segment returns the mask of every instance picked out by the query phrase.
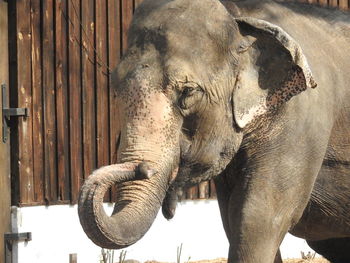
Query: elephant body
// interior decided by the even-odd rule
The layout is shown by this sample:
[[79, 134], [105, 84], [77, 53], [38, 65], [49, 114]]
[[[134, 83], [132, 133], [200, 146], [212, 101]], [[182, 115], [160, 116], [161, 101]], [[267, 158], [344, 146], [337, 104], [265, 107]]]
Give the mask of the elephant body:
[[[315, 90], [306, 91], [289, 102], [288, 113], [284, 115], [283, 126], [286, 132], [273, 143], [273, 150], [268, 150], [262, 145], [266, 162], [281, 161], [280, 157], [275, 158], [283, 152], [277, 145], [284, 146], [289, 153], [284, 161], [288, 165], [276, 183], [279, 193], [282, 189], [283, 194], [274, 193], [273, 197], [282, 198], [283, 203], [288, 206], [295, 205], [296, 195], [303, 204], [299, 207], [303, 209], [301, 218], [290, 226], [289, 232], [296, 236], [306, 239], [310, 246], [333, 262], [350, 262], [350, 256], [350, 117], [350, 23], [350, 15], [324, 8], [294, 3], [286, 3], [267, 1], [236, 1], [241, 16], [248, 16], [265, 20], [284, 28], [300, 45], [312, 69], [313, 75], [318, 85]], [[271, 186], [266, 182], [277, 178], [265, 179], [258, 170], [253, 172], [255, 178], [250, 179], [252, 184], [256, 183], [259, 190], [263, 189], [265, 184], [266, 192]], [[286, 193], [290, 190], [289, 179], [299, 177], [294, 183], [312, 186], [307, 192], [297, 190], [293, 193], [294, 197], [289, 197]], [[237, 173], [237, 167], [245, 167], [237, 157], [231, 173]], [[251, 197], [254, 201], [253, 206], [263, 206], [267, 199], [261, 198], [262, 204]], [[227, 184], [231, 179], [218, 179], [220, 185]], [[223, 199], [221, 207], [227, 205], [226, 197], [219, 192]], [[252, 157], [245, 155], [241, 158], [245, 161]], [[290, 122], [291, 126], [286, 130], [286, 122]], [[279, 171], [267, 171], [273, 173], [273, 178]], [[239, 189], [237, 195], [242, 195], [243, 190]], [[304, 167], [304, 171], [295, 167]], [[244, 172], [239, 175], [245, 177]], [[224, 214], [230, 212], [222, 210]], [[254, 155], [257, 149], [254, 147]], [[286, 174], [289, 178], [283, 178]], [[257, 215], [255, 220], [259, 220]]]
[[[88, 236], [98, 245], [113, 248], [126, 247], [141, 238], [151, 225], [161, 205], [166, 219], [174, 216], [178, 194], [185, 188], [205, 180], [214, 178], [224, 228], [230, 244], [229, 262], [256, 263], [281, 262], [278, 247], [288, 231], [294, 235], [306, 239], [310, 246], [334, 263], [350, 262], [350, 39], [350, 15], [334, 10], [296, 3], [262, 0], [223, 1], [213, 0], [145, 0], [136, 11], [129, 35], [128, 51], [113, 76], [122, 126], [118, 156], [120, 163], [98, 169], [86, 181], [81, 191], [79, 206], [80, 220]], [[112, 216], [108, 218], [102, 207], [103, 194], [113, 183], [118, 183], [117, 202]]]

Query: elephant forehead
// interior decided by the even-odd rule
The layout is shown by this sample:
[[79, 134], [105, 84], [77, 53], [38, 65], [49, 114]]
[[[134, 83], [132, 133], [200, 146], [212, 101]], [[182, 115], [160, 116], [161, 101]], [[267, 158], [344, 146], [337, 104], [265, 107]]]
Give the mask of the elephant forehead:
[[188, 34], [183, 33], [185, 32], [171, 31], [167, 31], [167, 44], [168, 48], [167, 52], [171, 58], [176, 57], [185, 61], [190, 62], [194, 64], [197, 62], [203, 62], [203, 60], [207, 60], [207, 64], [208, 63], [213, 60], [219, 55], [217, 43], [206, 34], [195, 33], [187, 32]]
[[[158, 22], [166, 22], [170, 24], [176, 20], [176, 22], [180, 22], [182, 20], [187, 20], [190, 18], [191, 21], [197, 21], [213, 20], [213, 17], [219, 17], [223, 18], [224, 16], [228, 14], [226, 10], [223, 5], [219, 1], [215, 0], [190, 0], [192, 1], [184, 0], [145, 0], [141, 8], [137, 9], [135, 15], [138, 20], [142, 20], [141, 22], [148, 27], [153, 25]], [[217, 16], [218, 13], [221, 16]]]
[[205, 42], [211, 40], [220, 45], [230, 45], [233, 35], [238, 33], [237, 25], [222, 4], [216, 0], [182, 0], [166, 1], [150, 0], [145, 2], [135, 14], [129, 37], [130, 42], [135, 42], [140, 41], [140, 37], [150, 40], [154, 40], [156, 36], [163, 35], [164, 40], [167, 44], [176, 43], [189, 47], [193, 49], [206, 44]]

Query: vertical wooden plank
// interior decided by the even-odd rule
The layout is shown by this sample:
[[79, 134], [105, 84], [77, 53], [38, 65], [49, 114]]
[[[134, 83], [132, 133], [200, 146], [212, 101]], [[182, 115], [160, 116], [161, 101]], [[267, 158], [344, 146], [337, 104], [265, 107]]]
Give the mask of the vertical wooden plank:
[[[11, 192], [10, 167], [10, 148], [9, 141], [6, 143], [4, 143], [1, 138], [0, 143], [0, 190], [0, 206], [1, 210], [0, 217], [0, 257], [4, 262], [5, 256], [5, 245], [4, 234], [11, 231], [11, 208]], [[1, 84], [5, 84], [8, 92], [9, 86], [9, 80], [8, 41], [8, 3], [0, 0], [0, 47], [2, 58], [0, 61], [0, 78]], [[3, 135], [2, 130], [2, 122], [0, 122], [0, 139]], [[2, 98], [0, 93], [0, 107], [5, 106], [2, 103]], [[2, 112], [0, 112], [0, 118], [2, 121]], [[6, 106], [8, 106], [8, 101], [6, 101]]]
[[338, 7], [338, 0], [329, 0], [329, 5], [332, 7]]
[[[117, 163], [117, 142], [119, 134], [121, 129], [119, 120], [118, 115], [118, 107], [115, 92], [116, 87], [111, 82], [111, 75], [113, 71], [116, 67], [120, 60], [121, 52], [121, 20], [120, 11], [121, 13], [120, 1], [108, 0], [108, 55], [109, 77], [108, 81], [109, 85], [109, 104], [110, 140], [110, 157], [111, 163]], [[112, 189], [111, 194], [111, 199], [115, 201], [115, 189]]]
[[56, 0], [55, 3], [55, 53], [56, 57], [55, 61], [56, 79], [56, 101], [57, 123], [57, 164], [58, 186], [58, 197], [59, 201], [69, 201], [70, 197], [69, 164], [69, 144], [68, 137], [69, 139], [68, 120], [68, 98], [67, 67], [67, 22], [64, 14], [67, 14], [67, 0]]
[[77, 254], [69, 254], [69, 263], [77, 263], [78, 261]]
[[[107, 13], [107, 0], [96, 1], [95, 11], [96, 9], [96, 30], [95, 34], [96, 52], [96, 100], [97, 132], [97, 166], [99, 167], [108, 164], [110, 161], [109, 127], [109, 101], [108, 78], [108, 72], [107, 61], [108, 57], [107, 48]], [[108, 201], [110, 197], [109, 193], [105, 200]]]
[[68, 50], [68, 64], [69, 73], [68, 77], [69, 89], [69, 121], [70, 143], [70, 165], [72, 174], [71, 175], [71, 202], [76, 204], [80, 186], [83, 180], [82, 149], [82, 126], [81, 85], [81, 71], [80, 54], [81, 56], [80, 41], [81, 34], [80, 27], [80, 0], [68, 0], [68, 14], [69, 20], [68, 35], [69, 39]]
[[[11, 95], [8, 100], [9, 104], [7, 105], [18, 105], [18, 91], [17, 87], [18, 85], [17, 74], [18, 70], [17, 63], [17, 17], [16, 2], [11, 0], [8, 4], [8, 44], [9, 76], [9, 85], [8, 90]], [[11, 187], [11, 201], [13, 205], [19, 205], [20, 199], [19, 181], [18, 156], [19, 152], [18, 129], [14, 128], [11, 133], [11, 172], [11, 180], [12, 178]]]
[[199, 184], [199, 199], [208, 199], [209, 197], [209, 183], [208, 181], [204, 181]]
[[33, 156], [32, 133], [32, 111], [31, 60], [31, 32], [30, 9], [30, 1], [22, 0], [18, 0], [15, 4], [15, 17], [17, 25], [15, 42], [16, 48], [14, 56], [16, 57], [15, 65], [15, 76], [12, 77], [11, 90], [11, 107], [20, 107], [29, 108], [30, 116], [26, 118], [18, 118], [15, 122], [16, 131], [12, 134], [11, 138], [14, 143], [15, 153], [13, 160], [15, 176], [18, 176], [19, 190], [19, 205], [26, 204], [34, 202], [33, 175], [33, 171], [32, 160]]
[[31, 48], [32, 76], [32, 83], [33, 117], [33, 151], [35, 154], [35, 158], [33, 158], [34, 191], [34, 198], [36, 202], [43, 203], [44, 201], [44, 166], [43, 162], [44, 158], [44, 152], [43, 145], [44, 141], [43, 132], [43, 118], [42, 99], [43, 101], [42, 92], [42, 74], [41, 61], [42, 57], [41, 50], [41, 34], [40, 30], [41, 26], [41, 9], [39, 0], [31, 0], [31, 20], [32, 44]]
[[120, 125], [118, 117], [118, 107], [115, 94], [115, 88], [111, 82], [111, 74], [116, 67], [120, 60], [121, 50], [120, 10], [120, 1], [108, 0], [108, 66], [111, 71], [109, 75], [109, 94], [110, 116], [109, 115], [110, 123], [110, 158], [112, 162], [117, 161], [115, 157], [117, 148], [116, 147], [117, 141], [120, 131]]
[[349, 6], [349, 1], [347, 0], [339, 0], [339, 8], [343, 10], [348, 10]]
[[191, 200], [193, 200], [198, 199], [199, 193], [199, 188], [197, 184], [196, 186], [194, 186], [190, 188], [186, 191], [186, 199]]
[[107, 57], [107, 34], [106, 19], [107, 9], [106, 0], [96, 2], [96, 50], [97, 54], [96, 59], [96, 82], [97, 104], [97, 148], [98, 158], [97, 163], [98, 167], [105, 165], [109, 163], [109, 116], [108, 105], [109, 101], [108, 78], [108, 68], [106, 67]]
[[128, 30], [132, 20], [133, 8], [133, 1], [127, 0], [121, 0], [122, 20], [122, 50], [123, 54], [126, 50], [127, 48], [127, 38]]
[[83, 115], [83, 145], [84, 153], [83, 151], [84, 179], [96, 168], [96, 122], [95, 115], [96, 117], [95, 102], [95, 75], [94, 64], [95, 60], [94, 43], [95, 22], [94, 17], [94, 0], [86, 0], [81, 2], [82, 18], [82, 75]]
[[43, 99], [44, 121], [44, 155], [45, 177], [45, 197], [47, 202], [57, 202], [57, 169], [56, 134], [56, 118], [55, 87], [54, 64], [54, 49], [53, 5], [53, 0], [42, 1], [43, 19], [42, 33], [43, 35], [43, 76]]
[[186, 190], [186, 194], [185, 199], [190, 200], [194, 199], [193, 198], [193, 194], [192, 187]]
[[211, 180], [210, 181], [210, 198], [212, 199], [216, 199], [217, 197], [215, 183], [213, 179]]
[[318, 0], [319, 4], [322, 6], [327, 6], [328, 4], [328, 0]]

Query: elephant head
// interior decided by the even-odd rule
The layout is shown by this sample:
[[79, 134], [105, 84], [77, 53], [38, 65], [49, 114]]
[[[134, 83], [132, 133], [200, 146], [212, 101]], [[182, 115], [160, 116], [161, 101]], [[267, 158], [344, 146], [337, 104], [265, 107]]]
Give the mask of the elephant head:
[[[173, 217], [176, 188], [192, 185], [220, 174], [235, 156], [246, 133], [253, 131], [259, 120], [275, 116], [291, 98], [308, 88], [315, 86], [306, 60], [298, 44], [282, 29], [267, 22], [250, 18], [234, 18], [218, 0], [145, 0], [136, 11], [129, 33], [128, 50], [113, 75], [122, 127], [118, 155], [120, 163], [100, 168], [87, 179], [81, 190], [79, 202], [79, 214], [81, 223], [86, 233], [97, 245], [108, 248], [121, 248], [133, 244], [142, 237], [151, 225], [163, 202], [163, 214], [168, 218]], [[118, 183], [117, 198], [113, 214], [108, 217], [102, 207], [103, 197], [108, 188]]]

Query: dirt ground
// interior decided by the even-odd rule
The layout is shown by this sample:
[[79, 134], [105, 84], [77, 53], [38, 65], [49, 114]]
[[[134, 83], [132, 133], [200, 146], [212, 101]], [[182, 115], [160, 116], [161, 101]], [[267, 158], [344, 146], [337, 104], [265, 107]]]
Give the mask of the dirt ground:
[[330, 262], [325, 259], [321, 258], [315, 258], [310, 260], [298, 259], [288, 259], [283, 261], [283, 263], [328, 263]]
[[[315, 258], [313, 259], [308, 260], [304, 259], [287, 259], [282, 262], [284, 263], [328, 263], [330, 262], [322, 258]], [[190, 263], [227, 263], [227, 259], [223, 258], [217, 258], [219, 259], [209, 260], [193, 261], [187, 262]], [[166, 262], [148, 261], [144, 263], [164, 263]], [[187, 263], [186, 261], [185, 263]]]

